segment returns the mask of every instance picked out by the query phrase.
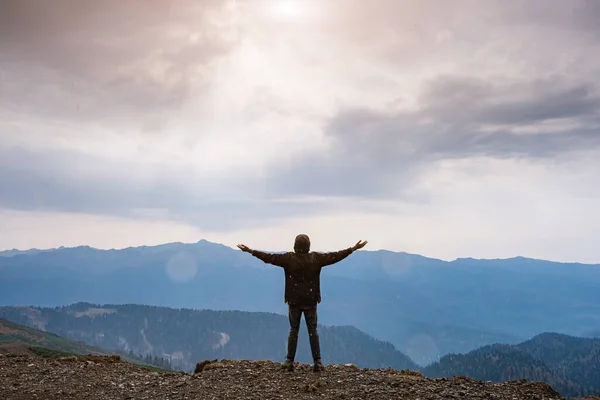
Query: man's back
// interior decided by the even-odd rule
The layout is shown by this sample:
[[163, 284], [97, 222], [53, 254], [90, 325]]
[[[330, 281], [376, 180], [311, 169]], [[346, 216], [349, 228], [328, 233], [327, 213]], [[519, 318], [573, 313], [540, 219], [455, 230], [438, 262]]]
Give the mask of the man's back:
[[340, 251], [327, 253], [311, 252], [306, 253], [296, 252], [289, 252], [281, 254], [266, 253], [254, 250], [252, 250], [251, 254], [266, 263], [282, 267], [285, 272], [285, 302], [290, 304], [311, 306], [321, 302], [320, 285], [320, 273], [322, 267], [336, 263], [342, 260], [351, 254], [354, 251], [350, 248]]

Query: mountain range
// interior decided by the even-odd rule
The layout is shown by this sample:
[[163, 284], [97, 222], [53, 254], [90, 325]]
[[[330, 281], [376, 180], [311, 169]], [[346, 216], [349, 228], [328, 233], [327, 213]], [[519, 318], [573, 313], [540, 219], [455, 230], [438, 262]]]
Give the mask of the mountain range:
[[[465, 353], [493, 343], [517, 344], [543, 332], [554, 332], [572, 335], [587, 335], [600, 329], [600, 266], [574, 263], [559, 263], [520, 257], [494, 260], [459, 259], [449, 262], [411, 254], [386, 251], [360, 251], [335, 265], [323, 269], [321, 286], [323, 301], [319, 307], [320, 322], [330, 325], [351, 325], [378, 339], [389, 342], [420, 365], [428, 365], [446, 354]], [[178, 243], [113, 250], [100, 250], [86, 246], [45, 250], [13, 251], [0, 253], [0, 304], [9, 305], [62, 306], [84, 301], [95, 304], [143, 304], [178, 308], [251, 311], [286, 314], [287, 310], [283, 300], [284, 276], [280, 268], [265, 264], [249, 255], [222, 245], [202, 240], [196, 243]]]

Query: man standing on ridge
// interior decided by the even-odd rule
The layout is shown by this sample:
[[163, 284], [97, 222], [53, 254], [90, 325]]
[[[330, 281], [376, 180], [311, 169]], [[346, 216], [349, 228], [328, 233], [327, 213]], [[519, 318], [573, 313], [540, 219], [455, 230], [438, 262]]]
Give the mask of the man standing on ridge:
[[285, 301], [288, 305], [290, 327], [286, 360], [282, 365], [282, 369], [293, 371], [301, 318], [303, 312], [307, 325], [312, 355], [314, 362], [314, 371], [319, 372], [325, 370], [321, 360], [319, 337], [317, 331], [317, 304], [321, 302], [320, 285], [320, 273], [322, 267], [334, 264], [346, 258], [355, 251], [364, 247], [368, 241], [359, 241], [353, 247], [339, 251], [327, 253], [310, 252], [310, 238], [304, 234], [300, 234], [295, 238], [294, 251], [281, 254], [264, 252], [253, 250], [242, 244], [238, 245], [240, 249], [267, 263], [284, 268], [285, 275]]

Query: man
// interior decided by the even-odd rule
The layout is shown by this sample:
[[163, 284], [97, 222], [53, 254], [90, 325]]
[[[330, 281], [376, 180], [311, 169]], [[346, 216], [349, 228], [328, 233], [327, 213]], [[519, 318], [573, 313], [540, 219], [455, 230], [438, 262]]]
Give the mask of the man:
[[325, 370], [321, 360], [319, 337], [317, 331], [317, 304], [321, 302], [320, 285], [320, 273], [322, 267], [334, 264], [348, 257], [351, 253], [364, 247], [368, 241], [357, 242], [355, 246], [341, 251], [326, 253], [310, 252], [310, 238], [304, 234], [300, 234], [295, 238], [294, 251], [281, 254], [267, 253], [251, 249], [244, 245], [237, 245], [242, 251], [247, 252], [265, 262], [283, 268], [285, 273], [285, 301], [288, 305], [290, 328], [288, 339], [287, 357], [281, 368], [293, 371], [301, 318], [303, 313], [307, 325], [312, 355], [314, 362], [314, 371], [319, 372]]

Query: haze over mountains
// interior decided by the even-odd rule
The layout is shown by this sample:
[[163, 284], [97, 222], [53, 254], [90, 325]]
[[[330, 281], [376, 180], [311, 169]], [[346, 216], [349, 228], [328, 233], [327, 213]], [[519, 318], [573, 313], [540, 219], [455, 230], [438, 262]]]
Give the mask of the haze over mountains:
[[[419, 364], [426, 365], [447, 353], [462, 353], [493, 343], [518, 343], [543, 332], [556, 332], [575, 335], [589, 334], [600, 328], [600, 267], [596, 265], [568, 264], [521, 258], [498, 260], [461, 259], [448, 262], [405, 253], [360, 251], [338, 264], [324, 269], [322, 275], [323, 301], [320, 306], [320, 323], [327, 325], [351, 325], [379, 339], [389, 341]], [[0, 257], [0, 303], [6, 305], [62, 306], [83, 301], [98, 304], [115, 304], [132, 303], [181, 308], [275, 312], [284, 315], [287, 309], [283, 303], [283, 274], [279, 268], [265, 264], [248, 255], [222, 245], [201, 240], [197, 243], [173, 243], [116, 250], [100, 250], [84, 246], [47, 251], [9, 252]]]

